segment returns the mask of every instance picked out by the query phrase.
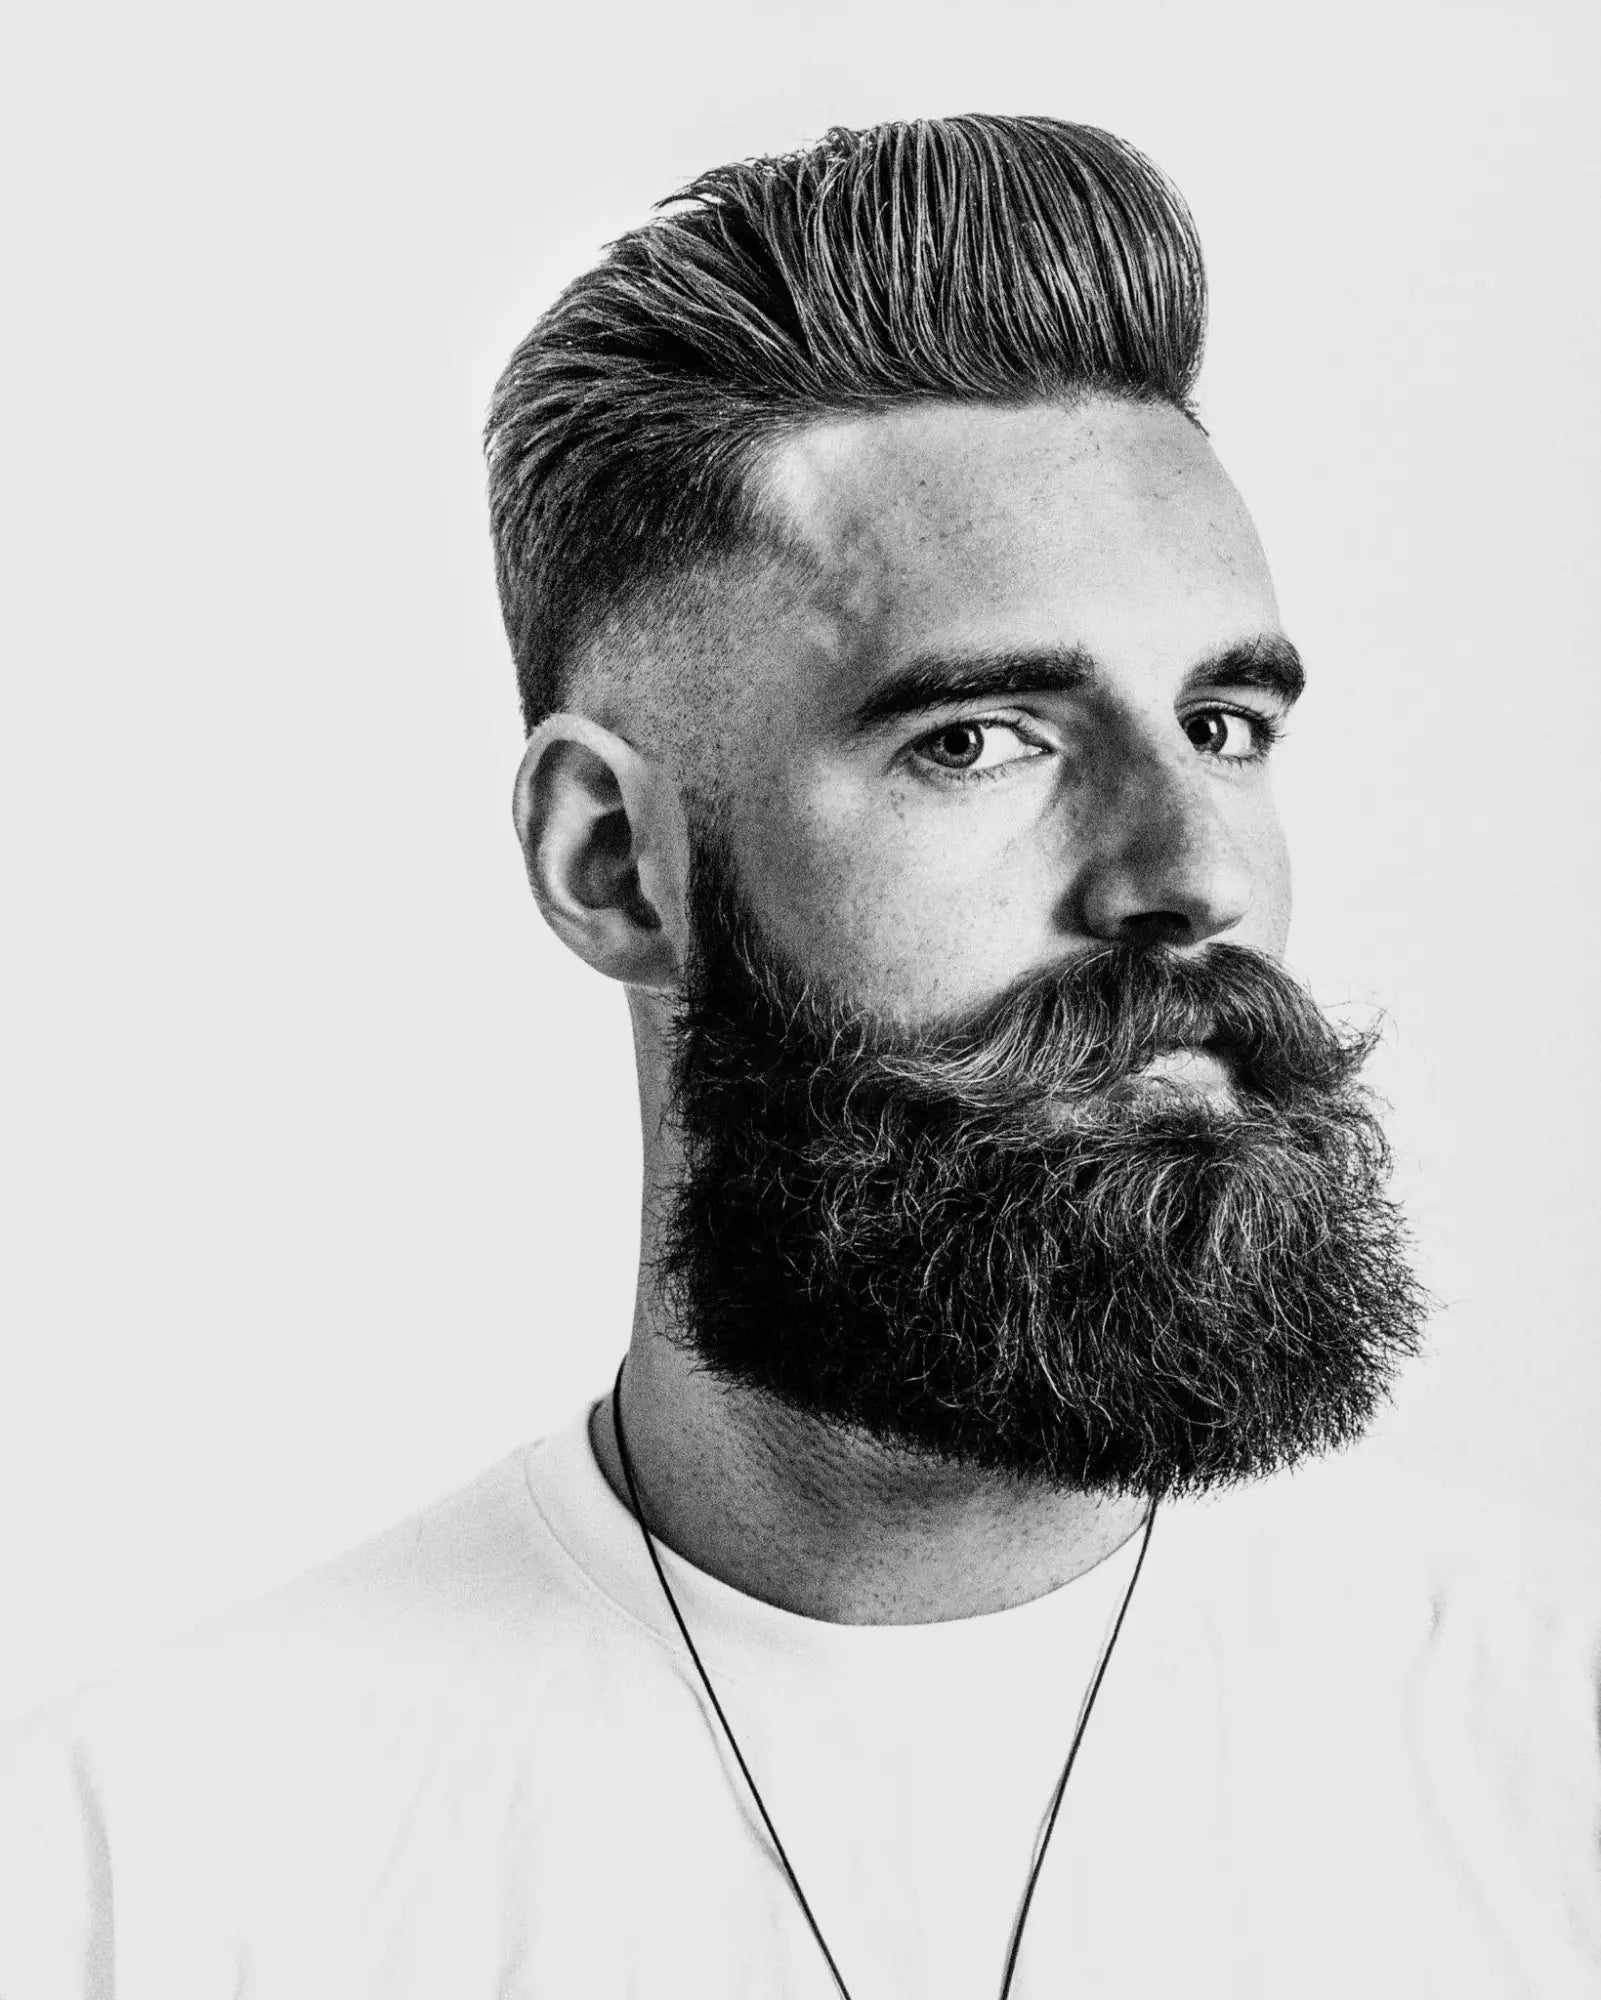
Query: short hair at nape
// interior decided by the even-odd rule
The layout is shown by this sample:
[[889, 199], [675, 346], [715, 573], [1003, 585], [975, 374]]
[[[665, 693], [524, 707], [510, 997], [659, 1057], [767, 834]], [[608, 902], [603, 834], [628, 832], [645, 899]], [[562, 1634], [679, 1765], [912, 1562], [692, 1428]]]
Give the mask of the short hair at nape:
[[570, 663], [603, 622], [748, 543], [757, 527], [743, 475], [764, 442], [806, 421], [935, 399], [1009, 403], [1098, 392], [1189, 409], [1204, 337], [1206, 286], [1198, 239], [1183, 198], [1138, 151], [1107, 132], [1041, 117], [976, 114], [833, 131], [810, 149], [716, 168], [696, 179], [567, 289], [518, 348], [497, 385], [486, 436], [498, 584], [528, 727], [561, 704]]

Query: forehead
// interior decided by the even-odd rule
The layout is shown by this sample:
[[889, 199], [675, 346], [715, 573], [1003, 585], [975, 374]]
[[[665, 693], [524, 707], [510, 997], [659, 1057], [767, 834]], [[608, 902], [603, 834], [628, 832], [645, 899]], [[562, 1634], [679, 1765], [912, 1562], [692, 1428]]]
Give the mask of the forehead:
[[1071, 405], [981, 406], [934, 404], [815, 425], [775, 447], [757, 475], [759, 497], [806, 559], [805, 613], [813, 668], [853, 678], [922, 651], [1075, 644], [1116, 666], [1182, 671], [1192, 656], [1278, 626], [1266, 561], [1243, 504], [1200, 430], [1173, 408], [1096, 398]]

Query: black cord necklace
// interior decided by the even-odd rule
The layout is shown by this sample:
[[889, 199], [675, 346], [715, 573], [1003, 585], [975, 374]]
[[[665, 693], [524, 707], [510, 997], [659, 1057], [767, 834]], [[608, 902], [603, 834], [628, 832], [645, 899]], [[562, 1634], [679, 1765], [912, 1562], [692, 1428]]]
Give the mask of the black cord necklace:
[[[799, 1906], [822, 1953], [842, 2000], [852, 1998], [808, 1901], [721, 1704], [672, 1591], [645, 1516], [623, 1423], [621, 1393], [625, 1361], [617, 1373], [611, 1400], [618, 1451], [633, 1510], [662, 1591]], [[1130, 1579], [1083, 1699], [1069, 1749], [1048, 1808], [1010, 1936], [998, 2000], [1009, 2000], [1023, 1933], [1045, 1857], [1088, 1720], [1114, 1650], [1146, 1558], [1156, 1514], [1154, 1499], [1147, 1513], [1141, 1542]]]

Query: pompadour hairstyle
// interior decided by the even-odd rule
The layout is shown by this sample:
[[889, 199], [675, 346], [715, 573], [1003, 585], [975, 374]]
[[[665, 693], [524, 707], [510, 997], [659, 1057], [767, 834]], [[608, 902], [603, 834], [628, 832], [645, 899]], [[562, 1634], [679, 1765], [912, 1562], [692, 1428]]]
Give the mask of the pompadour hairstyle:
[[700, 176], [567, 289], [518, 348], [496, 387], [486, 437], [498, 585], [528, 727], [560, 705], [573, 659], [609, 615], [637, 609], [687, 575], [751, 543], [760, 528], [744, 477], [763, 444], [806, 421], [936, 399], [1009, 404], [1097, 392], [1188, 409], [1203, 345], [1207, 293], [1198, 239], [1183, 198], [1136, 149], [1103, 131], [1040, 117], [968, 115], [831, 132], [812, 149], [717, 168]]

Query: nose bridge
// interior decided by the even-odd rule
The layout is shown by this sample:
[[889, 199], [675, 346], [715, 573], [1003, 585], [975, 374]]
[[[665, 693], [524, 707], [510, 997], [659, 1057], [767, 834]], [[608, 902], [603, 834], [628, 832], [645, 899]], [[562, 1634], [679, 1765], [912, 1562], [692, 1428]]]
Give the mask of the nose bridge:
[[1250, 907], [1251, 882], [1246, 860], [1230, 826], [1222, 793], [1230, 780], [1218, 774], [1169, 721], [1167, 741], [1132, 735], [1119, 745], [1086, 825], [1080, 821], [1083, 859], [1074, 890], [1073, 922], [1088, 934], [1111, 941], [1156, 940], [1197, 944], [1238, 924]]

